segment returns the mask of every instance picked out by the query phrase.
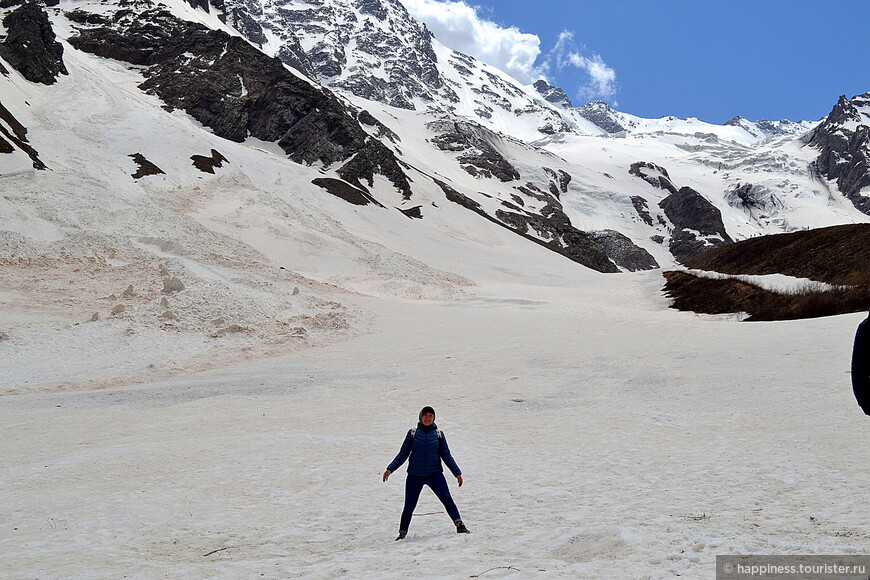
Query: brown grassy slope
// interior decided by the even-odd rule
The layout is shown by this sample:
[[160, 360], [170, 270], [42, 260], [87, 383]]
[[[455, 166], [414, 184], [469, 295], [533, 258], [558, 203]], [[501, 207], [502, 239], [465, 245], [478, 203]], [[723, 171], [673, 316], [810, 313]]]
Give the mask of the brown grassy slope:
[[664, 293], [674, 300], [672, 308], [706, 314], [721, 314], [743, 312], [748, 314], [747, 321], [767, 321], [812, 318], [870, 310], [870, 286], [838, 287], [831, 291], [825, 292], [806, 290], [791, 294], [779, 294], [736, 279], [712, 279], [695, 276], [686, 272], [671, 271], [663, 273], [666, 279]]
[[675, 301], [671, 307], [702, 313], [715, 314], [745, 312], [749, 314], [748, 320], [783, 320], [824, 316], [867, 310], [870, 306], [870, 224], [852, 224], [751, 239], [713, 249], [686, 262], [685, 267], [737, 275], [761, 275], [779, 273], [842, 286], [828, 292], [822, 292], [810, 287], [791, 294], [777, 294], [737, 280], [718, 280], [698, 277], [685, 272], [666, 272], [664, 292]]
[[777, 273], [839, 285], [870, 285], [870, 224], [849, 224], [818, 229], [759, 237], [712, 249], [685, 262], [685, 267], [731, 274], [761, 275]]

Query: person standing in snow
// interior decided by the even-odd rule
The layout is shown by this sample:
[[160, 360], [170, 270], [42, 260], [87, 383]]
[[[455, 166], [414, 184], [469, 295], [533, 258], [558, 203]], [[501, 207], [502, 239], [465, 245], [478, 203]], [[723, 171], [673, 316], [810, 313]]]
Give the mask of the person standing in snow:
[[860, 323], [857, 329], [853, 349], [851, 368], [851, 376], [854, 394], [859, 405], [866, 415], [870, 415], [870, 316]]
[[428, 485], [443, 504], [456, 527], [457, 533], [469, 533], [460, 516], [459, 511], [451, 496], [443, 473], [442, 460], [446, 463], [461, 488], [463, 481], [461, 471], [452, 456], [443, 432], [438, 429], [435, 423], [435, 410], [427, 405], [420, 411], [418, 426], [408, 431], [399, 453], [387, 468], [383, 475], [383, 482], [387, 481], [391, 474], [409, 459], [408, 472], [405, 488], [405, 501], [400, 523], [397, 541], [406, 537], [411, 519], [423, 486]]

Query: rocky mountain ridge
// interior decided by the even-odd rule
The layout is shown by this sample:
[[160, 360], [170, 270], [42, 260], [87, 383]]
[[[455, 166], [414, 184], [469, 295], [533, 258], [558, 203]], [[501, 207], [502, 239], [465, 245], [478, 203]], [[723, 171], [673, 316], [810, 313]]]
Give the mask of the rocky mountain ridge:
[[[739, 117], [723, 127], [673, 118], [650, 120], [619, 113], [600, 100], [575, 109], [563, 91], [542, 81], [528, 88], [474, 59], [444, 47], [395, 0], [316, 0], [295, 4], [189, 1], [186, 8], [147, 0], [123, 0], [117, 3], [78, 3], [45, 8], [30, 2], [9, 5], [3, 22], [9, 39], [29, 28], [44, 48], [25, 63], [0, 55], [4, 62], [22, 74], [36, 63], [54, 79], [63, 74], [63, 58], [50, 23], [61, 23], [70, 48], [123, 63], [142, 74], [139, 89], [160, 99], [168, 110], [182, 111], [219, 136], [240, 144], [252, 139], [276, 144], [291, 161], [323, 171], [313, 184], [351, 204], [398, 209], [407, 217], [427, 221], [446, 200], [600, 272], [635, 271], [687, 260], [702, 251], [755, 235], [787, 230], [820, 220], [804, 210], [825, 201], [823, 224], [864, 219], [861, 190], [866, 184], [866, 99], [842, 100], [804, 143], [799, 137], [809, 123], [751, 123]], [[28, 153], [37, 168], [39, 153], [26, 143], [24, 126], [7, 113], [0, 148]], [[139, 153], [137, 179], [147, 177], [149, 160]], [[205, 14], [221, 16], [222, 26], [208, 26]], [[21, 10], [31, 15], [21, 21], [10, 16]], [[500, 130], [527, 122], [524, 129]], [[540, 137], [532, 142], [520, 136], [531, 134]]]
[[831, 112], [809, 136], [808, 144], [819, 149], [820, 153], [812, 168], [826, 179], [836, 182], [838, 189], [860, 210], [870, 216], [870, 196], [863, 193], [870, 185], [870, 93], [865, 93], [849, 99], [842, 95]]

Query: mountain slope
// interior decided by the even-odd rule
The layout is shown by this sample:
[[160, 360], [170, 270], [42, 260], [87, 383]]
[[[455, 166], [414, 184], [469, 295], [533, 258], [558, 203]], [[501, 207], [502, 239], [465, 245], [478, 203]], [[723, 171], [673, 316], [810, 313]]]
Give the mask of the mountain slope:
[[[573, 186], [560, 199], [571, 226], [581, 231], [615, 231], [627, 236], [635, 246], [653, 254], [658, 263], [688, 257], [680, 238], [696, 228], [690, 224], [675, 228], [666, 214], [652, 224], [633, 207], [657, 207], [661, 197], [631, 185], [599, 180], [596, 175], [606, 174], [617, 180], [638, 161], [673, 169], [675, 162], [691, 169], [674, 174], [722, 213], [726, 237], [735, 238], [862, 220], [830, 185], [809, 168], [819, 153], [805, 148], [799, 137], [814, 127], [814, 122], [749, 121], [739, 116], [724, 125], [713, 125], [694, 119], [644, 119], [615, 111], [601, 101], [574, 108], [561, 90], [542, 81], [526, 88], [495, 69], [441, 45], [422, 24], [415, 22], [397, 0], [316, 0], [312, 2], [271, 3], [233, 2], [226, 5], [229, 22], [242, 23], [247, 37], [289, 64], [301, 66], [306, 73], [374, 113], [374, 101], [388, 106], [378, 118], [397, 132], [390, 106], [485, 128], [553, 152], [567, 160], [573, 185], [593, 181], [595, 201]], [[492, 155], [477, 176], [487, 194], [509, 201], [525, 185], [507, 166], [518, 164], [504, 155], [495, 174]], [[617, 152], [609, 157], [622, 159], [617, 168], [603, 162], [590, 169], [584, 161], [601, 148]], [[602, 198], [612, 198], [613, 185], [618, 187], [620, 202], [606, 208], [607, 217], [600, 216]], [[674, 239], [676, 252], [659, 253], [656, 243], [669, 250]], [[485, 149], [498, 149], [496, 136]], [[487, 154], [479, 146], [475, 154], [479, 159]], [[467, 155], [457, 161], [468, 170]], [[440, 139], [437, 147], [454, 146]], [[475, 200], [474, 189], [463, 193]]]
[[731, 246], [710, 250], [690, 260], [685, 264], [690, 268], [733, 274], [763, 275], [780, 274], [838, 285], [864, 285], [870, 287], [870, 271], [867, 267], [865, 248], [870, 241], [870, 224], [852, 224], [750, 239]]
[[[495, 228], [531, 253], [540, 246], [600, 272], [635, 271], [683, 262], [704, 249], [763, 234], [868, 220], [835, 185], [810, 168], [820, 152], [794, 132], [809, 125], [780, 123], [766, 128], [739, 120], [725, 127], [672, 118], [646, 120], [614, 111], [601, 102], [574, 109], [554, 87], [522, 87], [502, 73], [440, 45], [395, 2], [320, 0], [306, 4], [289, 3], [280, 21], [277, 6], [170, 2], [164, 5], [138, 0], [133, 11], [114, 3], [65, 2], [46, 11], [65, 51], [46, 52], [78, 66], [74, 79], [59, 73], [55, 81], [74, 94], [84, 82], [102, 86], [109, 96], [100, 128], [92, 126], [88, 105], [56, 107], [57, 90], [26, 85], [10, 63], [1, 100], [5, 108], [3, 175], [45, 165], [52, 171], [76, 171], [73, 181], [85, 179], [93, 164], [69, 165], [78, 150], [99, 150], [125, 132], [112, 123], [120, 123], [137, 135], [136, 123], [153, 124], [152, 114], [174, 120], [161, 140], [185, 142], [194, 133], [204, 146], [183, 146], [187, 158], [220, 174], [229, 171], [244, 183], [255, 180], [268, 196], [279, 194], [283, 186], [261, 185], [259, 163], [278, 164], [311, 203], [327, 202], [343, 228], [364, 222], [394, 229], [393, 216], [403, 219], [403, 238], [391, 241], [390, 251], [402, 253], [415, 236], [453, 235], [458, 213], [469, 228]], [[123, 167], [124, 179], [134, 178], [133, 191], [156, 181], [184, 189], [189, 182], [175, 175], [176, 160], [161, 160], [141, 136], [119, 138], [126, 151], [115, 151], [105, 166]], [[324, 78], [338, 93], [317, 85], [301, 73], [324, 76], [329, 59], [312, 57], [336, 39], [331, 27], [340, 21], [356, 40], [341, 45], [341, 72]], [[308, 58], [295, 71], [245, 41], [232, 23], [273, 52], [295, 39]], [[393, 96], [414, 93], [404, 78], [428, 84], [426, 102], [388, 104]], [[380, 103], [353, 94], [360, 78], [383, 79]], [[376, 75], [360, 53], [384, 57], [389, 52], [403, 55]], [[132, 98], [142, 110], [132, 117], [109, 111]], [[63, 147], [44, 137], [57, 132], [57, 123], [68, 123]], [[289, 22], [280, 39], [267, 31]], [[622, 129], [614, 133], [602, 127], [605, 118]], [[49, 102], [34, 116], [31, 101]], [[555, 118], [559, 131], [540, 130]], [[386, 24], [397, 26], [393, 36], [386, 35]], [[400, 61], [414, 64], [400, 72]], [[551, 103], [539, 90], [550, 91]]]
[[[870, 240], [870, 224], [850, 224], [812, 230], [753, 238], [707, 251], [687, 261], [686, 266], [695, 270], [689, 272], [675, 271], [666, 272], [666, 292], [674, 301], [673, 308], [712, 314], [745, 312], [749, 320], [779, 320], [825, 316], [867, 311], [870, 307], [870, 274], [868, 270], [865, 249]], [[766, 283], [771, 276], [778, 277], [787, 276], [800, 282], [789, 289], [768, 288]]]
[[853, 97], [850, 101], [843, 95], [825, 120], [813, 131], [808, 140], [809, 144], [821, 150], [819, 156], [812, 169], [836, 184], [839, 190], [862, 212], [870, 215], [870, 198], [867, 194], [867, 189], [870, 185], [870, 92]]
[[559, 109], [545, 100], [532, 88], [521, 85], [501, 71], [446, 47], [436, 40], [425, 26], [413, 19], [398, 0], [314, 0], [303, 2], [284, 2], [244, 0], [228, 0], [223, 3], [228, 22], [237, 26], [254, 44], [331, 89], [398, 108], [423, 111], [436, 115], [455, 114], [470, 118], [491, 129], [506, 132], [524, 139], [567, 130], [600, 133], [595, 125]]

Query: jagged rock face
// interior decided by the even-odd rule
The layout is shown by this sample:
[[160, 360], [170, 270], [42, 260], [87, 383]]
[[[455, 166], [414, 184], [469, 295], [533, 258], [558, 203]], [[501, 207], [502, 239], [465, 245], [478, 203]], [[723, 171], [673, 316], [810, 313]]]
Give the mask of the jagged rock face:
[[[496, 210], [494, 217], [485, 212], [479, 203], [460, 193], [442, 181], [435, 180], [448, 199], [503, 227], [510, 229], [527, 239], [552, 250], [578, 263], [603, 273], [614, 273], [620, 271], [589, 235], [573, 227], [567, 216], [557, 206], [549, 206], [548, 215], [541, 215], [500, 210]], [[537, 237], [529, 234], [529, 230], [535, 231]]]
[[562, 169], [554, 170], [544, 166], [543, 170], [550, 178], [549, 189], [550, 193], [558, 199], [560, 195], [568, 192], [568, 187], [572, 179], [572, 176]]
[[5, 154], [11, 154], [17, 149], [22, 151], [30, 157], [34, 169], [46, 169], [46, 165], [39, 159], [39, 154], [29, 143], [27, 137], [27, 128], [0, 102], [0, 138], [0, 153]]
[[495, 212], [497, 218], [519, 233], [524, 234], [535, 233], [532, 239], [568, 257], [576, 262], [603, 273], [615, 273], [620, 271], [609, 257], [603, 248], [598, 245], [592, 236], [573, 227], [569, 219], [559, 207], [552, 205], [544, 207], [540, 215], [501, 210]]
[[293, 160], [303, 163], [321, 162], [327, 166], [355, 156], [340, 172], [345, 171], [351, 180], [368, 179], [375, 173], [385, 174], [404, 194], [410, 195], [410, 186], [394, 155], [376, 139], [370, 137], [343, 104], [329, 92], [314, 87], [287, 70], [278, 59], [267, 57], [243, 39], [177, 18], [163, 8], [148, 8], [140, 11], [120, 10], [108, 17], [76, 12], [67, 13], [70, 19], [80, 24], [79, 35], [70, 39], [70, 43], [81, 50], [147, 67], [142, 74], [147, 78], [140, 88], [158, 96], [171, 107], [182, 109], [220, 136], [240, 143], [250, 136], [277, 143]]
[[55, 83], [59, 74], [68, 74], [63, 61], [63, 47], [57, 40], [47, 15], [43, 9], [34, 2], [22, 2], [18, 7], [5, 15], [2, 22], [6, 30], [6, 37], [0, 44], [0, 56], [31, 82], [49, 85]]
[[632, 196], [631, 199], [633, 206], [644, 223], [650, 226], [654, 226], [654, 221], [649, 212], [649, 208], [647, 200], [639, 196]]
[[842, 95], [829, 115], [816, 129], [809, 138], [809, 145], [819, 148], [820, 154], [815, 163], [815, 167], [820, 174], [828, 179], [836, 181], [839, 190], [861, 211], [870, 215], [870, 198], [862, 194], [862, 190], [870, 186], [870, 92], [849, 99]]
[[533, 85], [536, 90], [549, 102], [561, 107], [568, 109], [573, 108], [573, 104], [571, 103], [570, 99], [563, 89], [553, 86], [542, 80], [538, 80]]
[[[152, 8], [141, 12], [119, 11], [102, 26], [80, 28], [79, 36], [69, 39], [72, 45], [87, 52], [148, 67], [143, 73], [146, 79], [141, 88], [158, 96], [170, 106], [184, 110], [222, 137], [238, 142], [244, 141], [250, 135], [268, 141], [277, 141], [294, 160], [309, 163], [319, 161], [328, 164], [344, 159], [364, 146], [367, 134], [349, 116], [341, 104], [327, 93], [310, 86], [287, 71], [279, 61], [267, 57], [240, 38], [206, 28], [196, 23], [179, 20], [166, 10]], [[77, 14], [69, 14], [72, 20], [81, 20]]]
[[[517, 126], [533, 126], [538, 133], [551, 134], [576, 130], [576, 121], [559, 105], [552, 105], [533, 91], [492, 67], [440, 44], [424, 25], [411, 17], [399, 0], [225, 0], [226, 20], [254, 43], [291, 66], [332, 90], [410, 110], [423, 110], [437, 115], [454, 114], [473, 118], [492, 127], [512, 126], [514, 120], [522, 120]], [[562, 91], [554, 88], [553, 96]]]
[[626, 236], [614, 230], [604, 230], [588, 232], [591, 239], [604, 250], [608, 257], [619, 267], [629, 271], [643, 271], [658, 268], [659, 265], [653, 256], [646, 250], [637, 246]]
[[496, 210], [495, 216], [489, 215], [480, 204], [441, 181], [435, 180], [444, 192], [447, 199], [472, 211], [492, 222], [509, 229], [529, 240], [543, 246], [587, 267], [605, 273], [620, 272], [601, 247], [597, 245], [590, 235], [571, 226], [570, 220], [562, 211], [558, 203], [546, 206], [540, 214], [529, 213], [516, 206], [512, 207], [512, 211]]
[[658, 204], [675, 228], [671, 237], [670, 250], [676, 259], [683, 262], [704, 250], [733, 242], [725, 229], [720, 211], [699, 193], [690, 187], [683, 187], [677, 192], [669, 195]]
[[432, 143], [441, 150], [448, 151], [461, 152], [457, 159], [462, 166], [469, 174], [486, 178], [495, 177], [504, 183], [520, 179], [520, 173], [491, 144], [501, 139], [490, 131], [478, 125], [463, 121], [438, 120], [428, 124], [428, 128], [438, 133], [436, 137], [432, 139]]
[[597, 99], [575, 110], [579, 115], [590, 121], [608, 133], [617, 133], [627, 130], [617, 121], [615, 117], [616, 112], [606, 103]]
[[211, 11], [211, 7], [214, 6], [217, 10], [218, 16], [224, 21], [224, 5], [223, 0], [185, 0], [191, 7], [200, 9], [208, 13]]
[[584, 232], [573, 226], [560, 201], [560, 196], [569, 192], [572, 176], [563, 169], [540, 167], [540, 171], [531, 171], [525, 166], [523, 175], [498, 152], [504, 138], [473, 122], [442, 119], [428, 123], [427, 127], [437, 134], [430, 141], [441, 150], [458, 153], [457, 160], [469, 174], [482, 178], [496, 178], [503, 182], [525, 180], [524, 184], [514, 186], [516, 194], [501, 198], [501, 207], [490, 214], [479, 203], [444, 184], [439, 184], [449, 199], [500, 225], [507, 227], [522, 236], [595, 270], [606, 273], [617, 272], [622, 268], [630, 271], [651, 269], [659, 266], [649, 253], [637, 246], [626, 237], [614, 231], [591, 233]]
[[630, 165], [629, 174], [639, 177], [651, 185], [656, 188], [665, 190], [673, 194], [678, 191], [671, 181], [666, 169], [656, 164], [648, 162], [637, 162]]
[[376, 173], [387, 177], [402, 194], [404, 200], [411, 199], [412, 191], [407, 177], [402, 170], [393, 152], [381, 142], [375, 139], [369, 139], [364, 147], [349, 161], [336, 172], [345, 180], [367, 191], [365, 187], [361, 182], [366, 181], [370, 187], [374, 187], [374, 177]]
[[432, 36], [425, 26], [412, 19], [398, 0], [308, 0], [302, 4], [276, 0], [226, 0], [227, 20], [256, 44], [263, 46], [267, 37], [280, 44], [277, 54], [283, 61], [332, 88], [340, 88], [360, 97], [386, 103], [400, 108], [413, 109], [416, 97], [428, 102], [438, 97], [457, 99], [455, 92], [445, 87], [437, 68], [437, 58], [432, 47]]

